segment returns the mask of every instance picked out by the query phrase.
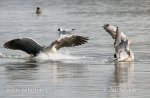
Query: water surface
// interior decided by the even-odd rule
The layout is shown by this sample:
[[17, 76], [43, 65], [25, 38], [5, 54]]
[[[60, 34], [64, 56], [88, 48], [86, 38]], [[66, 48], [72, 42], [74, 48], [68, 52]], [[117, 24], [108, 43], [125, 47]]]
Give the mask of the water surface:
[[[0, 34], [1, 38], [0, 47], [0, 51], [5, 57], [0, 57], [0, 96], [3, 98], [31, 98], [35, 97], [40, 98], [98, 98], [106, 98], [149, 98], [150, 96], [149, 92], [150, 86], [149, 84], [150, 80], [150, 72], [149, 68], [150, 60], [150, 43], [149, 34], [150, 20], [149, 16], [150, 14], [150, 0], [0, 0], [0, 7], [1, 11], [0, 18]], [[30, 37], [44, 45], [48, 45], [58, 37], [58, 33], [57, 31], [58, 27], [69, 28], [74, 28], [77, 30], [73, 33], [91, 37], [88, 43], [82, 46], [61, 49], [59, 54], [55, 55], [45, 56], [41, 55], [37, 60], [32, 60], [28, 59], [28, 55], [21, 51], [17, 51], [6, 49], [2, 46], [5, 42], [15, 38], [26, 37]], [[109, 34], [104, 31], [102, 27], [105, 23], [109, 23], [119, 27], [133, 42], [131, 48], [135, 55], [135, 61], [131, 63], [117, 63], [112, 61], [113, 55], [113, 41]], [[42, 11], [42, 16], [36, 16], [35, 11], [37, 6], [41, 7]]]

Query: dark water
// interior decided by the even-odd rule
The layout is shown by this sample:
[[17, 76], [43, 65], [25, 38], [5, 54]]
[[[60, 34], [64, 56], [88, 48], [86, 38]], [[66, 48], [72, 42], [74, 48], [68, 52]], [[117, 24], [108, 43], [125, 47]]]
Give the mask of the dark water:
[[[0, 59], [0, 97], [3, 98], [34, 98], [32, 97], [41, 98], [110, 98], [149, 98], [150, 96], [149, 92], [150, 86], [150, 70], [149, 66], [150, 62], [150, 35], [149, 31], [150, 23], [150, 0], [0, 0], [0, 34], [1, 38], [0, 47], [0, 51], [3, 55]], [[36, 60], [29, 60], [28, 55], [21, 51], [15, 51], [3, 48], [5, 42], [15, 38], [24, 37], [30, 37], [44, 45], [48, 45], [58, 37], [58, 33], [57, 31], [58, 27], [69, 28], [76, 28], [76, 34], [90, 37], [89, 43], [82, 46], [61, 49], [59, 54], [47, 56], [43, 54], [36, 58]], [[104, 23], [109, 23], [119, 27], [133, 42], [131, 48], [135, 55], [135, 61], [130, 63], [117, 63], [112, 61], [113, 53], [113, 41], [110, 36], [104, 31], [102, 27]], [[37, 17], [35, 11], [37, 6], [41, 7], [42, 11], [41, 16]]]

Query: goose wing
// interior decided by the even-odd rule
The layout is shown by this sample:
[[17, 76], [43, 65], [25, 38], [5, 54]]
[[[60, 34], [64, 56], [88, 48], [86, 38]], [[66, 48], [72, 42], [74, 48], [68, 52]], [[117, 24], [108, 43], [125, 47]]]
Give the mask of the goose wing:
[[61, 37], [57, 40], [52, 43], [53, 45], [55, 42], [55, 47], [57, 50], [63, 47], [66, 47], [77, 46], [87, 43], [87, 39], [88, 41], [89, 39], [90, 38], [76, 35], [67, 35], [69, 36], [65, 36]]
[[17, 50], [21, 50], [29, 54], [33, 54], [35, 57], [40, 51], [41, 49], [42, 51], [43, 46], [42, 46], [33, 40], [34, 39], [28, 38], [16, 38], [18, 39], [14, 39], [9, 41], [4, 44], [4, 47], [10, 49]]

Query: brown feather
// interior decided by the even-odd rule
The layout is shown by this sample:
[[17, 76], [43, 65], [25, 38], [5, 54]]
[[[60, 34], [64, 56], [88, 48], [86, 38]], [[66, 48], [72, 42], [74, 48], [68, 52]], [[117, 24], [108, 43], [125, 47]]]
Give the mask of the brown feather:
[[63, 47], [66, 47], [77, 46], [87, 43], [87, 39], [88, 41], [89, 39], [90, 38], [81, 36], [71, 35], [73, 36], [63, 38], [59, 41], [54, 41], [56, 42], [55, 47], [57, 50]]

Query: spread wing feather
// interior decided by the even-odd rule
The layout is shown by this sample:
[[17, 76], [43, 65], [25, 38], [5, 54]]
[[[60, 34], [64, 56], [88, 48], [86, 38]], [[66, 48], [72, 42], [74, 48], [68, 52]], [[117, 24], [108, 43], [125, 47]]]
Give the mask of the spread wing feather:
[[29, 38], [22, 38], [20, 39], [19, 37], [18, 39], [14, 39], [5, 43], [4, 46], [6, 48], [16, 50], [21, 50], [29, 54], [33, 54], [35, 57], [40, 51], [41, 49], [42, 51], [43, 46], [39, 45], [38, 43], [33, 40]]
[[63, 47], [66, 47], [77, 46], [87, 43], [87, 39], [88, 40], [90, 39], [87, 37], [80, 36], [74, 35], [69, 36], [60, 38], [58, 39], [60, 40], [55, 41], [55, 47], [57, 50]]

